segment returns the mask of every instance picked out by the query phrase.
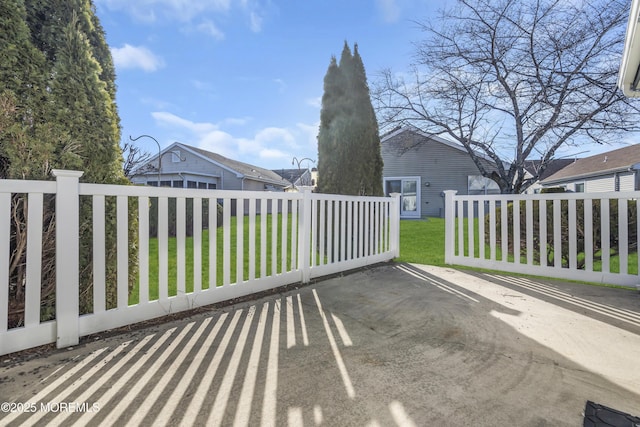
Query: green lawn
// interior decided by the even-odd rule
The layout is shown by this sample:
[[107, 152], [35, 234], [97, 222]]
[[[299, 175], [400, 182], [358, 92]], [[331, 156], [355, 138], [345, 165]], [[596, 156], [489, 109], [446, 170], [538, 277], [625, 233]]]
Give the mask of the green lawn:
[[[443, 218], [428, 218], [419, 220], [401, 220], [400, 225], [400, 256], [395, 261], [440, 266], [445, 266], [444, 258], [445, 246], [445, 224]], [[157, 239], [150, 239], [149, 246], [150, 259], [149, 284], [149, 300], [158, 299], [158, 256]], [[176, 264], [177, 238], [169, 238], [169, 295], [176, 295], [177, 271]], [[209, 239], [209, 231], [204, 229], [202, 237], [202, 289], [209, 288], [209, 259], [208, 255]], [[188, 293], [193, 290], [193, 238], [188, 237], [185, 244], [186, 254], [186, 289]], [[236, 283], [236, 217], [231, 217], [230, 261], [231, 273], [231, 283]], [[217, 228], [217, 255], [216, 286], [222, 285], [223, 275], [223, 229]], [[271, 275], [272, 265], [272, 215], [267, 215], [267, 275]], [[244, 280], [248, 279], [249, 263], [249, 239], [248, 232], [249, 228], [248, 217], [244, 217]], [[260, 252], [261, 224], [259, 215], [256, 219], [256, 277], [260, 277]], [[277, 254], [278, 273], [281, 273], [282, 245], [282, 217], [278, 214]], [[638, 269], [637, 252], [629, 254], [628, 261], [629, 274], [637, 274]], [[287, 229], [287, 249], [288, 269], [291, 262], [291, 221], [289, 217]], [[610, 272], [619, 272], [619, 256], [612, 255], [610, 261]], [[138, 302], [138, 282], [130, 294], [129, 303], [134, 304]], [[601, 271], [602, 265], [601, 260], [594, 260], [594, 271]], [[479, 240], [476, 233], [474, 251], [477, 257], [479, 253]], [[485, 244], [485, 259], [490, 257], [490, 246]], [[496, 247], [496, 259], [501, 259], [501, 247]], [[464, 238], [466, 243], [468, 229], [465, 221], [464, 228]], [[509, 262], [513, 262], [513, 254], [509, 253], [507, 258]], [[526, 258], [522, 257], [522, 262], [526, 262]], [[475, 229], [477, 234], [477, 218]], [[457, 238], [455, 244], [457, 248]]]
[[443, 218], [429, 218], [418, 220], [400, 220], [400, 256], [396, 261], [440, 266], [444, 266], [445, 240], [445, 224]]
[[[158, 240], [154, 238], [149, 238], [149, 300], [155, 300], [159, 298], [158, 283], [159, 271], [158, 248]], [[177, 238], [171, 236], [168, 240], [168, 292], [169, 296], [177, 295]], [[194, 252], [193, 237], [186, 237], [185, 242], [185, 285], [187, 293], [193, 291], [194, 285]], [[202, 251], [202, 266], [201, 277], [203, 290], [209, 288], [209, 230], [203, 230], [201, 243]], [[237, 219], [234, 215], [230, 220], [230, 273], [231, 283], [236, 283]], [[216, 231], [216, 286], [221, 286], [223, 282], [223, 230], [220, 226]], [[243, 244], [244, 280], [248, 280], [249, 272], [249, 217], [245, 215], [243, 227]], [[272, 219], [272, 215], [267, 215], [266, 256], [266, 276], [272, 275]], [[261, 225], [260, 216], [256, 216], [256, 254], [255, 267], [256, 277], [260, 277], [261, 259]], [[277, 273], [282, 273], [282, 215], [278, 213], [277, 222], [277, 250], [276, 254], [277, 266]], [[287, 227], [287, 268], [291, 268], [291, 218], [289, 217]], [[137, 280], [129, 296], [129, 304], [135, 304], [139, 302], [139, 284]]]
[[[445, 237], [445, 224], [443, 218], [429, 218], [420, 220], [401, 220], [400, 225], [400, 256], [396, 261], [440, 266], [444, 266]], [[638, 274], [638, 255], [636, 251], [628, 254], [628, 274]], [[610, 271], [616, 273], [620, 271], [620, 257], [612, 250], [610, 258]], [[476, 217], [474, 227], [475, 232], [474, 241], [474, 255], [479, 257], [478, 219]], [[602, 271], [602, 262], [599, 258], [600, 252], [594, 254], [593, 271]], [[465, 244], [465, 254], [468, 249], [467, 243], [468, 235], [467, 219], [463, 225], [463, 236]], [[502, 260], [501, 248], [499, 244], [496, 248], [496, 259]], [[485, 243], [485, 258], [489, 259], [491, 254], [489, 245]], [[514, 262], [514, 256], [511, 251], [507, 256], [507, 262]], [[521, 253], [521, 262], [526, 264], [526, 254]], [[456, 237], [454, 244], [457, 251], [458, 241]], [[578, 255], [579, 259], [584, 259], [584, 253]], [[539, 259], [535, 259], [534, 264], [539, 264]]]

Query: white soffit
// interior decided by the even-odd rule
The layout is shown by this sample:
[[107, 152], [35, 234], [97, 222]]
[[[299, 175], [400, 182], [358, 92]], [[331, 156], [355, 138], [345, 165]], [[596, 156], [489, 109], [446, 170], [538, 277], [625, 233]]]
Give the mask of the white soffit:
[[629, 97], [640, 97], [640, 82], [635, 89], [633, 88], [635, 79], [640, 67], [640, 27], [637, 22], [640, 18], [640, 0], [632, 0], [630, 14], [626, 33], [624, 49], [619, 73], [618, 86], [622, 89], [624, 94]]

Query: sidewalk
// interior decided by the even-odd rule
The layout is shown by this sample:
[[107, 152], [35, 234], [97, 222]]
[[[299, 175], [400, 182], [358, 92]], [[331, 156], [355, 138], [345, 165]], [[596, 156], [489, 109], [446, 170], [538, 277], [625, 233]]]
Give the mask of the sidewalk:
[[352, 426], [475, 425], [582, 425], [584, 407], [588, 400], [639, 416], [640, 409], [640, 294], [630, 291], [466, 272], [437, 267], [388, 264], [226, 308], [203, 312], [180, 320], [96, 340], [27, 361], [0, 363], [0, 423], [70, 425], [302, 425]]

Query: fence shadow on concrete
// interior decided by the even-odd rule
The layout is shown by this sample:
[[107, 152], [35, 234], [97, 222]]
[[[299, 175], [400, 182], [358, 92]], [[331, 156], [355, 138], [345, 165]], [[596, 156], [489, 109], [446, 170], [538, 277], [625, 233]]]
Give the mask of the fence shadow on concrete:
[[[21, 414], [17, 412], [0, 419], [0, 425], [15, 422], [21, 425], [241, 425], [319, 425], [325, 422], [323, 404], [283, 406], [282, 401], [295, 402], [298, 396], [295, 389], [282, 390], [278, 379], [292, 372], [309, 368], [304, 361], [317, 367], [319, 354], [327, 356], [322, 365], [323, 374], [334, 387], [323, 390], [322, 396], [353, 401], [357, 395], [342, 353], [353, 344], [349, 333], [340, 317], [324, 309], [316, 288], [304, 294], [295, 293], [224, 311], [217, 311], [162, 327], [139, 331], [132, 339], [110, 346], [100, 347], [70, 362], [43, 380], [41, 390], [23, 401], [24, 408], [36, 408], [35, 413]], [[392, 400], [384, 412], [382, 421], [408, 425], [413, 424], [400, 402]], [[65, 405], [70, 402], [77, 406], [68, 410]]]

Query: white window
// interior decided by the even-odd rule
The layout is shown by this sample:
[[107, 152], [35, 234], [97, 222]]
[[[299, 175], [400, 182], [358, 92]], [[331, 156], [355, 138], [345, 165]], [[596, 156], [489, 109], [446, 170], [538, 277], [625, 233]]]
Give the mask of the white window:
[[468, 175], [468, 193], [466, 193], [470, 195], [493, 194], [500, 194], [500, 189], [497, 183], [494, 181], [481, 175]]

